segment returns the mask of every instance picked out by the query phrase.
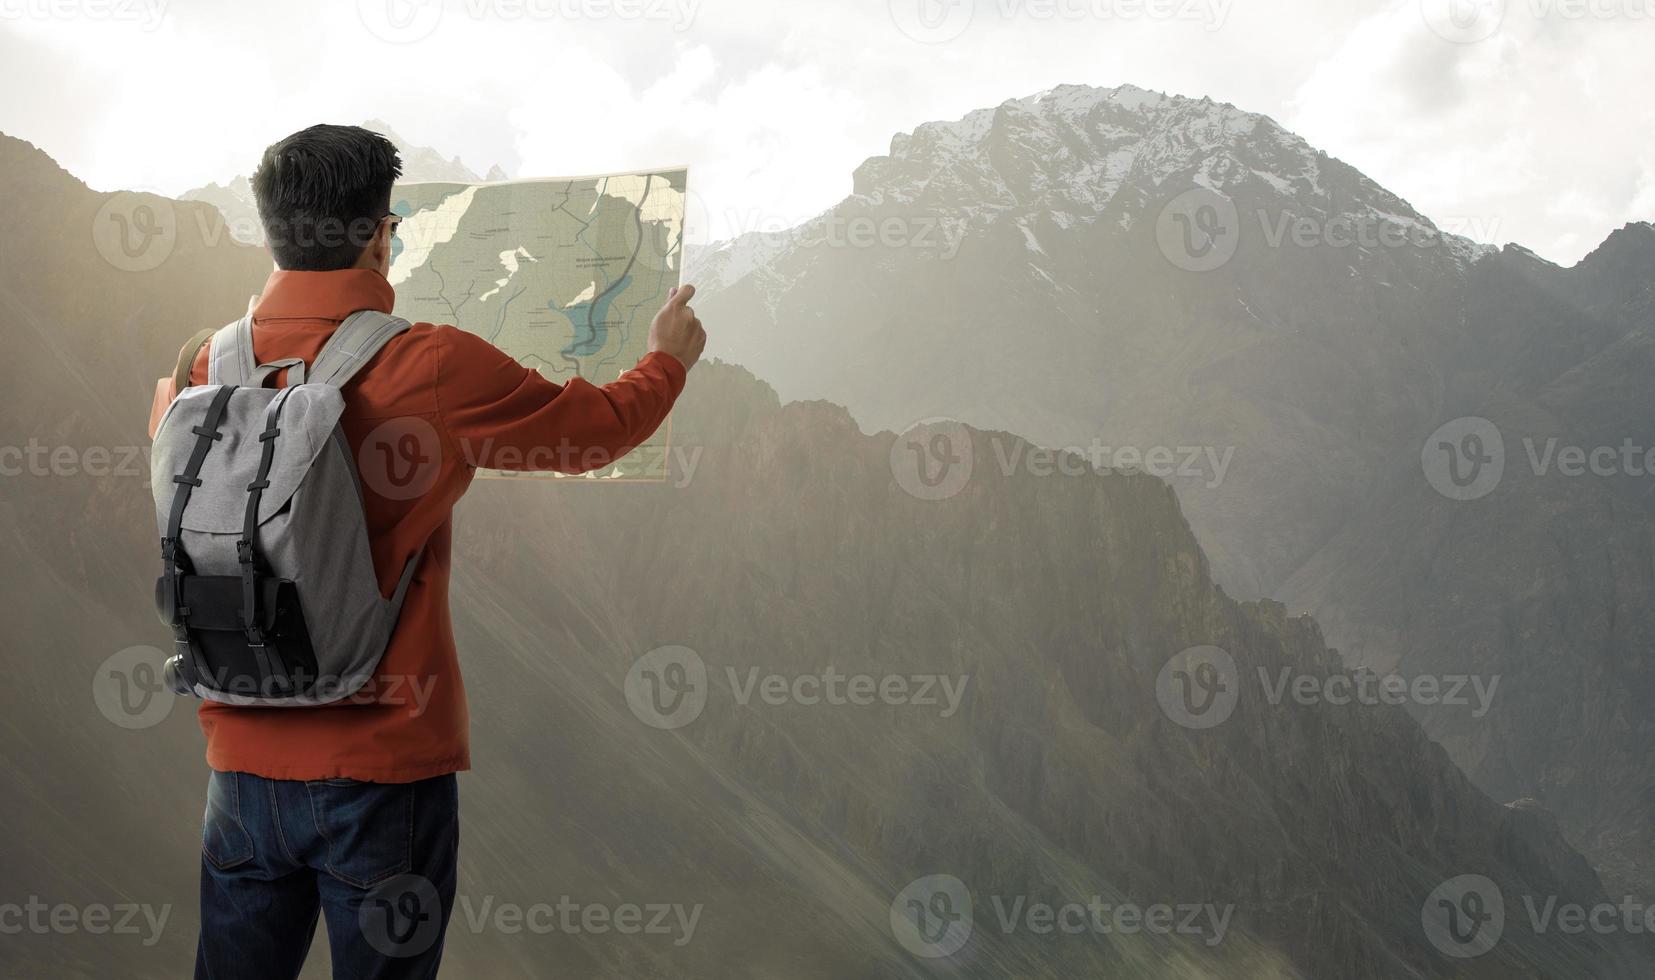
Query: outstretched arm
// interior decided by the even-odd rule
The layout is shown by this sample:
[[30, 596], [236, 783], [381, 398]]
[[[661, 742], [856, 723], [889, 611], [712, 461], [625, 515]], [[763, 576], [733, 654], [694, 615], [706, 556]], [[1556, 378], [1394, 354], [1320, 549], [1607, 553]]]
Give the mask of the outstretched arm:
[[452, 328], [438, 330], [438, 412], [452, 447], [473, 467], [582, 473], [612, 464], [649, 437], [660, 426], [684, 386], [687, 371], [701, 355], [706, 335], [689, 302], [695, 287], [676, 288], [651, 324], [648, 354], [618, 379], [600, 388], [579, 377], [561, 386], [526, 368], [478, 336]]

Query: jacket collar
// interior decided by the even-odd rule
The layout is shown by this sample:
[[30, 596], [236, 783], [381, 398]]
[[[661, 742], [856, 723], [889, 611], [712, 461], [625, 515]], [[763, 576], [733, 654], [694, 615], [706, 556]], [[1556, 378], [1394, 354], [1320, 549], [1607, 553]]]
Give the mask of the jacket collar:
[[360, 309], [389, 313], [394, 309], [395, 290], [377, 270], [355, 269], [332, 271], [291, 271], [278, 269], [271, 273], [253, 311], [254, 322], [270, 319], [312, 319], [338, 322]]

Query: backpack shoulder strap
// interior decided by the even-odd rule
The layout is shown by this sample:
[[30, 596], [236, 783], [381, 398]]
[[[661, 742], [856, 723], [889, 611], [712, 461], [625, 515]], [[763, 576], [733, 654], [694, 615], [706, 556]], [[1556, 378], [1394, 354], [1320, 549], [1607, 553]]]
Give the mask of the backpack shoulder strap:
[[213, 333], [210, 342], [209, 369], [208, 384], [246, 385], [258, 366], [253, 354], [251, 313], [239, 320], [223, 327]]
[[308, 382], [342, 387], [394, 337], [411, 328], [411, 324], [406, 320], [376, 311], [367, 310], [354, 313], [347, 317], [333, 333], [312, 365]]
[[247, 382], [248, 387], [262, 387], [266, 379], [279, 370], [286, 370], [285, 381], [288, 388], [306, 383], [306, 365], [302, 359], [294, 357], [280, 359], [259, 365]]
[[190, 386], [189, 380], [194, 362], [201, 348], [209, 342], [217, 328], [207, 328], [192, 336], [186, 343], [180, 353], [173, 377], [175, 394]]

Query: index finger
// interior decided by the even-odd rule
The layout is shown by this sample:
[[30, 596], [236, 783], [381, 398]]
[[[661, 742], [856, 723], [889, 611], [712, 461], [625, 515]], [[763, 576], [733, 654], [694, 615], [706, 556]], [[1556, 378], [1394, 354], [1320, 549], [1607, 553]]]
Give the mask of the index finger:
[[669, 297], [669, 305], [674, 305], [681, 307], [687, 304], [694, 296], [697, 288], [691, 284], [686, 284], [677, 288], [675, 292]]

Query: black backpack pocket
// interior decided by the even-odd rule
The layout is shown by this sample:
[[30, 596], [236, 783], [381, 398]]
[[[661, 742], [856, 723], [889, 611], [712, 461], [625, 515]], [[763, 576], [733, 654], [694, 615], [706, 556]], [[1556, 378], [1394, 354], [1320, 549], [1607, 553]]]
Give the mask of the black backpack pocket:
[[156, 582], [157, 615], [170, 626], [183, 618], [197, 662], [196, 680], [213, 692], [240, 697], [271, 697], [310, 691], [319, 681], [317, 661], [295, 582], [263, 576], [257, 581], [256, 617], [265, 642], [262, 652], [266, 666], [261, 664], [260, 651], [251, 646], [244, 621], [243, 579], [239, 576], [184, 575], [179, 576], [179, 609], [170, 608], [166, 576]]

